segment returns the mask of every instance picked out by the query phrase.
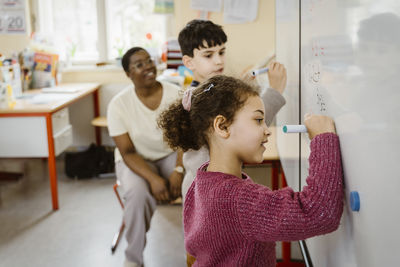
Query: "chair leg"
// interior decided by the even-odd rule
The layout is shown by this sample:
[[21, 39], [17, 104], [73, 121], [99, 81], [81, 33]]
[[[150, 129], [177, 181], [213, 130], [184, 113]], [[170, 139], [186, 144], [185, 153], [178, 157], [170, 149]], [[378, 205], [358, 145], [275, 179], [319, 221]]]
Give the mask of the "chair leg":
[[124, 206], [123, 203], [121, 199], [118, 191], [119, 183], [115, 183], [117, 184], [114, 184], [113, 188], [115, 193], [122, 208], [123, 210]]
[[119, 230], [114, 236], [112, 242], [111, 251], [113, 255], [115, 251], [123, 234], [125, 226], [124, 222], [122, 222]]
[[[124, 231], [125, 225], [124, 221], [122, 221], [121, 225], [118, 232], [116, 232], [112, 240], [111, 251], [113, 255], [116, 249], [120, 241]], [[124, 209], [124, 206], [118, 191], [119, 183], [117, 182], [113, 187], [113, 189], [121, 206], [122, 209]]]

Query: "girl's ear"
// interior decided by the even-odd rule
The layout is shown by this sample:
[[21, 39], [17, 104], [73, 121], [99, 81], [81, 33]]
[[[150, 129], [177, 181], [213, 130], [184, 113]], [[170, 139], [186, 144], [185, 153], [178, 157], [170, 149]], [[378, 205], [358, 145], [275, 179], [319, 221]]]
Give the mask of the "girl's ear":
[[213, 125], [214, 130], [217, 135], [223, 138], [228, 138], [230, 135], [229, 128], [227, 124], [227, 121], [225, 117], [221, 115], [219, 115], [214, 118]]
[[189, 55], [185, 55], [182, 57], [182, 61], [185, 67], [189, 68], [191, 71], [195, 71], [194, 70], [193, 58], [188, 56]]

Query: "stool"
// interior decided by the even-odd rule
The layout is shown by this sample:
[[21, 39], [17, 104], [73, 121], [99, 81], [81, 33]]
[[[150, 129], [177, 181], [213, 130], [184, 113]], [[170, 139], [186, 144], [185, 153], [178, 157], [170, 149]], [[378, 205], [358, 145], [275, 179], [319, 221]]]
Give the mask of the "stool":
[[100, 133], [101, 128], [107, 128], [107, 118], [105, 117], [100, 116], [95, 118], [91, 121], [91, 124], [95, 127], [96, 135], [96, 144], [99, 145], [101, 144], [101, 131]]
[[[124, 231], [125, 225], [123, 219], [121, 225], [119, 229], [115, 234], [112, 241], [111, 250], [111, 251], [113, 255], [118, 245]], [[114, 184], [113, 188], [116, 195], [120, 204], [122, 209], [124, 209], [124, 205], [122, 201], [118, 191], [118, 188], [120, 185], [118, 181]]]

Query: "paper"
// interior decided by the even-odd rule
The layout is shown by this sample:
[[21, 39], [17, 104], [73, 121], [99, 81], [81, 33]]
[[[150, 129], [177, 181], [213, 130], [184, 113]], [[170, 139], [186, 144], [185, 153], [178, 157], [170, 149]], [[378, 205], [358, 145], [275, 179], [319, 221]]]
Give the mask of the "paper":
[[21, 0], [0, 0], [0, 34], [26, 34], [26, 26], [25, 5], [25, 1]]
[[174, 1], [172, 0], [155, 0], [154, 13], [165, 14], [173, 14], [174, 12]]
[[75, 93], [81, 90], [80, 89], [80, 88], [75, 87], [77, 86], [72, 86], [64, 85], [62, 86], [58, 86], [42, 88], [42, 93]]
[[32, 104], [46, 104], [59, 101], [61, 100], [65, 100], [67, 98], [65, 94], [38, 94], [36, 95], [30, 99], [27, 99], [27, 103], [28, 102]]
[[239, 0], [224, 0], [224, 23], [230, 23], [234, 24], [250, 22], [254, 21], [257, 17], [258, 9], [258, 0], [249, 0], [245, 1]]
[[210, 12], [220, 12], [222, 7], [222, 0], [191, 0], [191, 8], [195, 10], [198, 10]]

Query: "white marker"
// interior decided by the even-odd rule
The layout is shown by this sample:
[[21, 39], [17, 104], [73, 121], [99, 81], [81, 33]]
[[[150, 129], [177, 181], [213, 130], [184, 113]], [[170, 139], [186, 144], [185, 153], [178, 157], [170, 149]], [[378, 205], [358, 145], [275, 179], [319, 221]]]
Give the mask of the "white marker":
[[255, 70], [252, 71], [252, 76], [256, 76], [260, 74], [268, 72], [269, 68], [268, 67], [264, 68]]
[[283, 132], [286, 133], [306, 133], [307, 131], [307, 129], [305, 125], [284, 125], [283, 128]]

